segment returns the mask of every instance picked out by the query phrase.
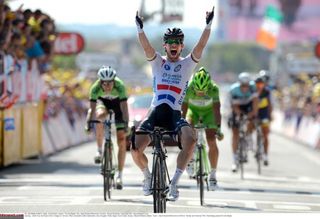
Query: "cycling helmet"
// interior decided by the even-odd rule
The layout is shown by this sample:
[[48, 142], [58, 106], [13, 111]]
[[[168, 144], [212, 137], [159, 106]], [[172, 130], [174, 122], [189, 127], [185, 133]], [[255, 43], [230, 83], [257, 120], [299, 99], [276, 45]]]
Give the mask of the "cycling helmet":
[[260, 76], [263, 77], [265, 78], [263, 79], [267, 82], [268, 80], [269, 82], [270, 76], [269, 72], [265, 70], [261, 70], [259, 73]]
[[170, 29], [169, 27], [165, 33], [164, 32], [163, 40], [164, 42], [168, 40], [169, 39], [180, 39], [182, 44], [184, 39], [184, 34], [180, 28], [176, 28], [177, 27]]
[[202, 67], [195, 73], [193, 81], [194, 83], [194, 87], [196, 90], [203, 91], [208, 89], [210, 82], [211, 84], [211, 79], [209, 73], [204, 69], [206, 68]]
[[261, 76], [258, 76], [255, 80], [256, 83], [265, 83], [265, 77]]
[[116, 71], [111, 67], [109, 66], [105, 67], [107, 66], [102, 66], [99, 70], [97, 74], [99, 79], [103, 81], [109, 81], [114, 80], [114, 79], [116, 76]]
[[250, 80], [251, 80], [250, 77], [249, 73], [245, 72], [243, 72], [239, 74], [238, 79], [241, 85], [242, 84], [249, 84]]

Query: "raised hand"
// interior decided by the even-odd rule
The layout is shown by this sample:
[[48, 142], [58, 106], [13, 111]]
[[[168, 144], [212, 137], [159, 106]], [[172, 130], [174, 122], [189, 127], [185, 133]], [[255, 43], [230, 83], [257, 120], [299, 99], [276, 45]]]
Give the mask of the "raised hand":
[[205, 28], [210, 29], [211, 27], [212, 22], [214, 15], [214, 7], [213, 5], [212, 11], [208, 12], [206, 12], [206, 21], [207, 27]]
[[137, 27], [139, 33], [143, 32], [143, 18], [140, 16], [139, 15], [137, 10], [135, 20]]

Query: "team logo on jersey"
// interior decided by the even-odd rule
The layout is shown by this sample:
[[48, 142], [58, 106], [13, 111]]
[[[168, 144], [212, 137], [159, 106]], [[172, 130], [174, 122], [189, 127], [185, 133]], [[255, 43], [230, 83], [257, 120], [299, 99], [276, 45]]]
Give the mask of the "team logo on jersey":
[[176, 72], [180, 71], [181, 67], [181, 64], [177, 65], [174, 69], [174, 72]]
[[166, 71], [170, 70], [170, 66], [166, 64], [164, 66], [165, 70], [168, 70]]

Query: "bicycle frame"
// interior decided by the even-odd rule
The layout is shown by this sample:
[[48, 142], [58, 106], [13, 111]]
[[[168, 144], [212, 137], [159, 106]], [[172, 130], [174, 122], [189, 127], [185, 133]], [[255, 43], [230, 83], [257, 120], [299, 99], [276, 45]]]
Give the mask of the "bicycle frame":
[[257, 138], [257, 142], [255, 156], [257, 162], [258, 168], [258, 174], [261, 174], [261, 170], [262, 156], [264, 146], [263, 139], [262, 129], [261, 125], [262, 125], [261, 121], [256, 121], [256, 126]]
[[248, 147], [248, 143], [246, 138], [247, 134], [247, 130], [248, 120], [247, 116], [243, 115], [240, 117], [239, 124], [239, 137], [238, 148], [237, 150], [239, 162], [241, 174], [241, 179], [244, 179], [244, 168], [245, 158], [247, 154]]
[[101, 163], [101, 174], [103, 175], [104, 191], [104, 200], [107, 201], [107, 198], [111, 199], [111, 191], [112, 187], [115, 187], [115, 179], [114, 181], [115, 173], [115, 167], [113, 161], [116, 161], [116, 158], [115, 158], [113, 145], [111, 137], [111, 128], [113, 111], [109, 109], [108, 114], [108, 119], [107, 119], [102, 122], [98, 120], [91, 120], [90, 123], [102, 123], [104, 128], [104, 146], [103, 155]]
[[206, 147], [207, 143], [205, 137], [205, 126], [203, 126], [201, 122], [200, 124], [195, 126], [195, 129], [197, 133], [197, 141], [195, 151], [196, 154], [195, 159], [196, 157], [195, 162], [196, 178], [198, 187], [200, 187], [200, 204], [203, 205], [204, 201], [204, 182], [206, 182], [207, 187], [207, 191], [209, 191], [208, 178], [208, 177], [210, 170], [210, 166]]
[[135, 127], [132, 127], [132, 148], [135, 149], [135, 135], [149, 135], [152, 140], [153, 150], [153, 157], [152, 174], [152, 179], [151, 186], [153, 194], [153, 201], [154, 213], [166, 213], [166, 206], [167, 196], [169, 189], [169, 185], [171, 181], [170, 178], [166, 162], [166, 156], [167, 151], [163, 144], [163, 135], [176, 135], [177, 133], [173, 131], [165, 131], [157, 127], [155, 127], [154, 131], [135, 131]]

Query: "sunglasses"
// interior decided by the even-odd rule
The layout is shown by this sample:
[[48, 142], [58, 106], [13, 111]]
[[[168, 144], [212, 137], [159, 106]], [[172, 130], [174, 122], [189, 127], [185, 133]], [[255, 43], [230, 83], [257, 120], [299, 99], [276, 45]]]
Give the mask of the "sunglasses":
[[101, 81], [101, 85], [106, 85], [106, 86], [110, 85], [115, 81], [112, 80], [110, 81]]
[[178, 39], [169, 39], [165, 41], [165, 43], [170, 45], [175, 44], [182, 44], [182, 40]]

